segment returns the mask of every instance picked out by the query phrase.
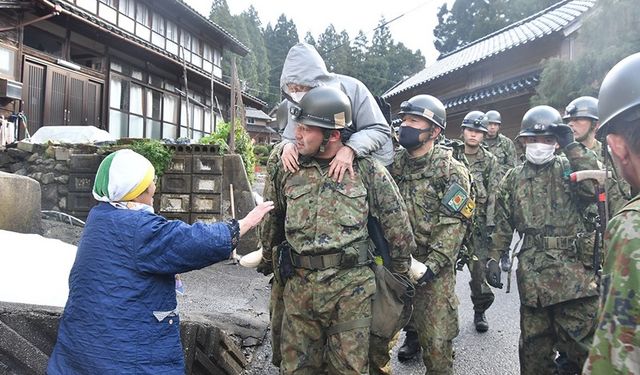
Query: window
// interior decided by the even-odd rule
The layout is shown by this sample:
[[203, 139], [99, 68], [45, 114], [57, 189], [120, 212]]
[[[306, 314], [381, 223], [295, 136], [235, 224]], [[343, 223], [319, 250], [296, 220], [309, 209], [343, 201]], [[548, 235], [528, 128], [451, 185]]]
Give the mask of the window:
[[119, 4], [118, 9], [119, 13], [118, 18], [118, 26], [127, 31], [134, 34], [135, 28], [135, 23], [134, 19], [135, 13], [135, 2], [132, 0], [119, 0]]
[[97, 13], [97, 2], [94, 0], [76, 0], [76, 4], [81, 8], [87, 10], [92, 13], [95, 14]]
[[190, 52], [191, 44], [191, 35], [187, 32], [183, 30], [181, 30], [181, 50], [180, 57], [184, 59], [188, 62], [191, 62], [191, 50]]
[[169, 52], [175, 55], [178, 55], [178, 30], [176, 24], [167, 20], [166, 23], [166, 45], [165, 49]]
[[145, 5], [141, 3], [137, 3], [136, 8], [137, 9], [136, 14], [136, 36], [137, 36], [147, 41], [151, 41], [150, 18], [148, 9]]
[[11, 78], [11, 79], [15, 79], [16, 69], [16, 51], [12, 49], [5, 47], [7, 46], [0, 45], [0, 75]]
[[113, 24], [116, 24], [117, 20], [117, 9], [116, 11], [117, 4], [117, 0], [100, 0], [98, 7], [98, 14], [100, 17]]
[[152, 42], [153, 44], [162, 48], [165, 48], [165, 39], [164, 37], [165, 33], [165, 29], [164, 18], [160, 15], [156, 13], [153, 13], [152, 24]]
[[24, 34], [23, 41], [25, 45], [35, 49], [57, 57], [63, 57], [63, 39], [38, 28], [29, 26], [24, 29]]
[[191, 47], [192, 53], [192, 57], [191, 62], [198, 67], [202, 68], [202, 56], [201, 47], [202, 43], [201, 42], [197, 37], [193, 37], [192, 40]]

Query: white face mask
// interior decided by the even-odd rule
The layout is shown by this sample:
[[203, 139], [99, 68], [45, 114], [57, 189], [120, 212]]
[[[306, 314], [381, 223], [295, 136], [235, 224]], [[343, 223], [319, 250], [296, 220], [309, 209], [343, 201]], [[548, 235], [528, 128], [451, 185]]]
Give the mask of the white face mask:
[[537, 165], [542, 165], [550, 161], [554, 158], [555, 145], [550, 145], [543, 143], [527, 143], [526, 146], [526, 159], [530, 162]]
[[299, 92], [293, 92], [289, 94], [292, 100], [296, 103], [300, 103], [300, 101], [306, 93], [307, 92], [301, 91]]

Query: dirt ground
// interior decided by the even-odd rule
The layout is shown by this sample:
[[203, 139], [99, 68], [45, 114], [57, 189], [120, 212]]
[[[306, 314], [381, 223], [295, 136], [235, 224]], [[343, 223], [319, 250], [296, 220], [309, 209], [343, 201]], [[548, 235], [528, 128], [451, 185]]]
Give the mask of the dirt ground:
[[70, 244], [77, 245], [79, 241], [83, 228], [79, 226], [50, 219], [43, 219], [42, 222], [43, 236], [49, 238], [57, 239]]

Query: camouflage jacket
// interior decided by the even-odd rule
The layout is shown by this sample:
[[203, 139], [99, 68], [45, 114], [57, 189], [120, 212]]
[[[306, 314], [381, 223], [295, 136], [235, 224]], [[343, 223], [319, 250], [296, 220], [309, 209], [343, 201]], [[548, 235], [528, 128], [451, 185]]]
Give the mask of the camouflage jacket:
[[469, 218], [460, 211], [447, 207], [443, 203], [443, 199], [456, 182], [461, 188], [460, 194], [470, 196], [470, 173], [462, 163], [454, 159], [450, 149], [440, 145], [436, 145], [426, 155], [413, 159], [405, 149], [398, 150], [391, 168], [391, 173], [397, 184], [401, 194], [406, 204], [418, 248], [413, 255], [418, 260], [425, 263], [436, 275], [443, 268], [450, 267], [453, 271], [462, 242], [467, 230]]
[[[261, 241], [264, 249], [273, 249], [285, 239], [297, 254], [306, 255], [329, 254], [343, 252], [346, 257], [357, 256], [357, 245], [368, 240], [367, 223], [368, 214], [378, 218], [389, 246], [389, 250], [392, 260], [392, 271], [405, 274], [410, 264], [410, 253], [416, 248], [406, 208], [395, 184], [384, 166], [370, 158], [357, 158], [354, 162], [355, 178], [345, 175], [342, 183], [337, 183], [328, 177], [328, 161], [301, 157], [299, 170], [293, 173], [285, 172], [281, 161], [272, 164], [265, 186], [264, 199], [275, 201], [275, 208], [261, 223]], [[263, 251], [264, 262], [269, 263], [273, 251]]]
[[500, 179], [505, 175], [508, 170], [517, 165], [518, 159], [515, 146], [513, 141], [500, 133], [496, 138], [491, 140], [486, 138], [483, 143], [494, 156], [496, 157], [498, 165], [498, 178]]
[[597, 295], [597, 289], [593, 270], [589, 269], [593, 250], [592, 237], [587, 235], [580, 207], [586, 207], [589, 202], [595, 201], [595, 193], [592, 181], [584, 181], [578, 184], [571, 183], [568, 178], [572, 170], [597, 169], [597, 161], [594, 155], [581, 144], [574, 142], [565, 149], [566, 157], [558, 155], [551, 161], [543, 165], [537, 165], [527, 162], [510, 170], [501, 182], [495, 212], [496, 227], [491, 236], [490, 257], [497, 260], [501, 252], [508, 251], [514, 229], [525, 236], [518, 258], [517, 277], [521, 303], [528, 306], [547, 306], [578, 298]]
[[640, 301], [639, 297], [640, 291], [640, 196], [637, 196], [609, 221], [605, 238], [608, 248], [608, 253], [604, 262], [599, 313], [599, 319], [589, 357], [585, 364], [583, 374], [640, 374]]
[[498, 166], [496, 157], [484, 147], [479, 147], [478, 152], [474, 155], [466, 155], [469, 165], [469, 170], [472, 174], [476, 189], [474, 220], [482, 221], [483, 225], [494, 226], [495, 196], [498, 190], [501, 177], [498, 174]]

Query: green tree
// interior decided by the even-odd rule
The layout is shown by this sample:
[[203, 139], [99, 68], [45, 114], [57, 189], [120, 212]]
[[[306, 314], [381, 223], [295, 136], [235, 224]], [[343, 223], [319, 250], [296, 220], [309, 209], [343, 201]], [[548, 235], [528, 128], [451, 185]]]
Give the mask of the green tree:
[[[253, 143], [249, 135], [241, 124], [239, 119], [237, 118], [235, 128], [235, 152], [241, 156], [248, 178], [251, 183], [255, 182], [255, 171], [256, 157], [254, 152]], [[221, 155], [225, 153], [229, 150], [228, 142], [230, 131], [230, 122], [220, 122], [216, 128], [216, 132], [204, 137], [199, 140], [199, 144], [214, 144], [219, 146]]]
[[269, 94], [266, 99], [271, 106], [275, 106], [280, 100], [280, 77], [285, 58], [290, 48], [294, 45], [299, 42], [298, 34], [296, 26], [293, 21], [288, 19], [283, 13], [279, 18], [275, 26], [267, 25], [264, 32], [265, 45], [267, 49], [267, 52], [271, 69], [269, 71]]
[[640, 51], [640, 35], [636, 29], [637, 23], [640, 18], [640, 8], [635, 0], [599, 0], [593, 10], [584, 20], [577, 39], [578, 50], [583, 49], [584, 53], [576, 59], [569, 61], [556, 58], [550, 59], [543, 64], [543, 70], [540, 83], [536, 89], [536, 93], [531, 100], [531, 105], [545, 104], [562, 109], [574, 98], [585, 95], [597, 96], [600, 85], [607, 72], [621, 59], [633, 53]]

